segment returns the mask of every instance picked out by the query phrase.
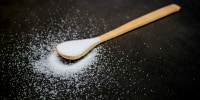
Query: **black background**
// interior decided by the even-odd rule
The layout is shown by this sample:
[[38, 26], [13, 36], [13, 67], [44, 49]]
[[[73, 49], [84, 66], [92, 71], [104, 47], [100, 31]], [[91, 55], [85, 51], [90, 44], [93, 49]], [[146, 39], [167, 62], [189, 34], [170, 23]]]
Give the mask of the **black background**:
[[[6, 54], [16, 51], [2, 49], [9, 46], [14, 45], [18, 37], [10, 37], [17, 32], [25, 32], [31, 30], [31, 27], [42, 24], [44, 25], [48, 24], [49, 15], [58, 20], [61, 16], [77, 14], [72, 11], [66, 10], [73, 7], [78, 10], [80, 17], [86, 10], [89, 15], [99, 18], [103, 18], [107, 24], [107, 28], [101, 31], [98, 35], [108, 31], [118, 26], [153, 10], [172, 3], [176, 3], [182, 7], [181, 11], [177, 13], [130, 32], [127, 34], [112, 40], [117, 42], [109, 43], [106, 45], [121, 45], [121, 49], [125, 52], [129, 52], [131, 48], [134, 54], [129, 54], [129, 60], [139, 62], [140, 59], [145, 57], [146, 61], [141, 64], [129, 63], [133, 66], [143, 66], [142, 69], [151, 77], [150, 81], [146, 80], [142, 81], [139, 85], [146, 88], [151, 87], [156, 91], [152, 93], [147, 92], [147, 95], [140, 95], [143, 93], [138, 93], [134, 95], [128, 94], [120, 95], [125, 97], [120, 99], [157, 99], [161, 100], [166, 99], [172, 100], [195, 99], [199, 99], [199, 85], [200, 73], [199, 75], [200, 59], [200, 26], [199, 22], [200, 14], [199, 10], [200, 4], [197, 0], [84, 0], [12, 0], [0, 0], [0, 34], [5, 36], [1, 38], [0, 43], [2, 50], [1, 51], [1, 62], [9, 62], [10, 58]], [[16, 95], [20, 86], [20, 82], [18, 82], [17, 86], [13, 87], [11, 79], [15, 76], [15, 71], [10, 71], [11, 75], [9, 73], [9, 66], [4, 63], [2, 63], [1, 72], [2, 79], [0, 83], [1, 91], [1, 98], [5, 99], [14, 98]], [[137, 88], [126, 87], [126, 84], [131, 84], [127, 79], [116, 74], [115, 78], [120, 82], [122, 87], [132, 90]], [[24, 19], [33, 17], [31, 12], [37, 15], [40, 20], [36, 23], [32, 21], [27, 25]], [[132, 76], [131, 72], [131, 68], [129, 69], [122, 75], [128, 78], [135, 77], [139, 79], [145, 76], [137, 74], [139, 76]], [[116, 99], [114, 94], [110, 93], [111, 90], [104, 88], [102, 92], [96, 94], [108, 94], [109, 99]], [[59, 13], [54, 14], [53, 12], [56, 12], [56, 8], [62, 8]], [[144, 43], [148, 43], [151, 47], [147, 49]], [[119, 59], [121, 55], [116, 53], [115, 57]], [[137, 51], [141, 51], [138, 55], [134, 55]], [[14, 40], [10, 42], [4, 42], [11, 39]], [[25, 47], [21, 49], [22, 53], [26, 48]], [[29, 41], [28, 37], [25, 41]], [[126, 90], [118, 90], [118, 92]], [[83, 95], [81, 99], [85, 99]], [[51, 15], [48, 14], [51, 12]], [[46, 20], [46, 24], [44, 24]]]

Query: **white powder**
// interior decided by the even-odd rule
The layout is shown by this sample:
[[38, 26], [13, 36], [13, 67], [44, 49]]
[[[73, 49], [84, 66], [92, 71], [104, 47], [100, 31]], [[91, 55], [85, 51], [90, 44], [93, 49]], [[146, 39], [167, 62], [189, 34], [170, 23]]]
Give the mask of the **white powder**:
[[65, 64], [59, 59], [59, 55], [55, 52], [52, 53], [48, 58], [48, 64], [47, 69], [48, 67], [50, 71], [51, 70], [54, 74], [67, 75], [77, 73], [79, 72], [88, 66], [92, 64], [94, 64], [92, 63], [96, 60], [95, 56], [97, 55], [97, 49], [92, 50], [87, 56], [86, 56], [82, 59], [72, 64]]
[[90, 46], [98, 42], [99, 40], [99, 38], [97, 37], [95, 38], [87, 39], [79, 40], [75, 40], [64, 42], [60, 44], [57, 46], [57, 50], [64, 55], [72, 56], [76, 56], [79, 55], [89, 48]]

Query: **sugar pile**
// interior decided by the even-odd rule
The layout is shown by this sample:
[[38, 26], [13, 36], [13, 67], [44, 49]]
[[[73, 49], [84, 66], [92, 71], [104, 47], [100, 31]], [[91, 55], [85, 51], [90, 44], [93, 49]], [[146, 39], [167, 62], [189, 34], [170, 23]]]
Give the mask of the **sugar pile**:
[[48, 59], [50, 68], [50, 70], [52, 70], [56, 72], [58, 72], [58, 74], [67, 73], [73, 73], [78, 72], [82, 69], [90, 64], [92, 64], [92, 60], [94, 60], [95, 52], [94, 50], [93, 52], [92, 52], [85, 58], [73, 64], [69, 65], [63, 64], [58, 57], [57, 53], [55, 52], [51, 55], [50, 56]]
[[[78, 61], [77, 61], [74, 63], [70, 63], [64, 64], [67, 62], [62, 62], [60, 56], [56, 53], [58, 52], [54, 52], [48, 56], [46, 57], [48, 58], [42, 59], [41, 59], [35, 62], [33, 65], [35, 68], [35, 70], [48, 74], [49, 74], [49, 72], [51, 72], [51, 74], [55, 76], [55, 75], [61, 77], [61, 76], [66, 78], [76, 73], [81, 73], [84, 69], [85, 68], [86, 68], [91, 65], [93, 65], [93, 63], [97, 61], [97, 58], [96, 58], [98, 54], [98, 48], [97, 48], [93, 50], [87, 55], [83, 58]], [[49, 71], [47, 71], [48, 69]]]

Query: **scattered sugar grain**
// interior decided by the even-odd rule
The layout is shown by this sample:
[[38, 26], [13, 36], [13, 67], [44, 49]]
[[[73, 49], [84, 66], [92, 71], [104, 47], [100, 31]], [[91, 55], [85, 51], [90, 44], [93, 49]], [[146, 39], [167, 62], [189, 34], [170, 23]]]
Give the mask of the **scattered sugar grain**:
[[[129, 93], [142, 93], [148, 90], [141, 90], [142, 87], [134, 88], [135, 85], [139, 87], [140, 79], [131, 76], [128, 80], [133, 82], [128, 82], [122, 86], [119, 82], [121, 78], [128, 79], [124, 75], [129, 75], [136, 74], [141, 72], [140, 67], [132, 66], [132, 60], [126, 60], [126, 53], [121, 53], [120, 47], [115, 46], [117, 45], [112, 45], [112, 40], [111, 45], [103, 44], [102, 48], [99, 46], [88, 54], [88, 55], [81, 60], [71, 65], [67, 65], [62, 62], [54, 51], [56, 45], [61, 42], [71, 39], [87, 38], [90, 32], [89, 38], [99, 33], [98, 28], [102, 25], [106, 29], [106, 25], [103, 21], [96, 18], [91, 18], [91, 16], [87, 16], [87, 18], [80, 19], [80, 14], [79, 17], [75, 16], [66, 16], [66, 19], [61, 18], [62, 23], [58, 23], [54, 18], [51, 18], [51, 23], [47, 21], [48, 25], [46, 26], [37, 26], [33, 27], [28, 34], [24, 34], [25, 32], [20, 33], [9, 37], [10, 39], [8, 42], [14, 43], [4, 47], [0, 50], [1, 60], [3, 65], [3, 69], [1, 72], [3, 73], [2, 80], [7, 80], [8, 75], [11, 78], [9, 82], [12, 87], [17, 87], [18, 89], [17, 94], [15, 88], [9, 88], [11, 92], [10, 96], [15, 96], [14, 100], [15, 99], [27, 98], [28, 99], [65, 99], [63, 98], [79, 99], [84, 96], [89, 99], [109, 99], [111, 92], [113, 97], [122, 96], [118, 99], [124, 99], [123, 96], [126, 92], [126, 87], [131, 84], [130, 87], [134, 87], [128, 89]], [[105, 87], [108, 89], [110, 94], [102, 94]], [[0, 34], [0, 39], [4, 40], [7, 33]], [[133, 73], [127, 73], [128, 68], [134, 68]], [[116, 53], [119, 53], [123, 58], [119, 60], [116, 56]], [[5, 54], [4, 51], [6, 50], [10, 50], [11, 54]], [[72, 77], [67, 77], [73, 74], [71, 73], [77, 73], [80, 75], [75, 75]], [[83, 21], [83, 25], [76, 22], [78, 20]], [[90, 24], [85, 24], [88, 22], [88, 18], [91, 19]], [[140, 54], [140, 52], [135, 52], [136, 55]], [[8, 66], [6, 60], [10, 61]], [[113, 50], [119, 50], [120, 52], [112, 51]], [[7, 45], [7, 42], [3, 42], [3, 44]], [[22, 50], [22, 48], [27, 47], [27, 49]], [[36, 20], [39, 17], [34, 16]], [[71, 67], [75, 67], [75, 69], [71, 69]], [[62, 79], [60, 76], [66, 77]], [[87, 32], [79, 35], [82, 32]], [[75, 19], [68, 19], [72, 17]], [[98, 23], [102, 23], [104, 24], [96, 24]], [[15, 40], [16, 42], [11, 42]], [[82, 26], [87, 25], [89, 26]]]

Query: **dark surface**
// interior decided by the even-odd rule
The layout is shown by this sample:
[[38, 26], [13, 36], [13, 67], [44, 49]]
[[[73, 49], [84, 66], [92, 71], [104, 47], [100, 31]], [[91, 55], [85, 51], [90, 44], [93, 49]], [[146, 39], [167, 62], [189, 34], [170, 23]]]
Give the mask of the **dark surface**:
[[[0, 38], [1, 52], [0, 50], [1, 77], [0, 84], [1, 90], [0, 99], [22, 98], [35, 99], [42, 97], [31, 86], [27, 87], [23, 87], [24, 83], [28, 85], [29, 81], [24, 79], [25, 75], [31, 74], [33, 77], [38, 75], [29, 71], [32, 69], [21, 70], [16, 67], [17, 63], [13, 64], [12, 62], [16, 62], [15, 54], [27, 51], [28, 47], [27, 46], [31, 41], [29, 37], [23, 37], [23, 35], [34, 34], [34, 32], [31, 32], [32, 28], [36, 26], [46, 28], [51, 25], [51, 19], [58, 20], [53, 22], [59, 23], [60, 17], [69, 16], [67, 17], [84, 16], [87, 11], [87, 16], [92, 16], [98, 19], [104, 19], [106, 28], [104, 26], [100, 26], [96, 34], [92, 36], [88, 35], [80, 37], [81, 38], [92, 37], [97, 36], [118, 26], [124, 23], [151, 11], [171, 3], [176, 3], [182, 7], [181, 11], [155, 22], [130, 32], [107, 43], [101, 45], [121, 45], [117, 49], [124, 52], [124, 55], [120, 54], [113, 48], [111, 49], [114, 55], [112, 59], [120, 59], [121, 56], [128, 55], [127, 60], [117, 65], [113, 62], [109, 68], [112, 70], [105, 70], [103, 74], [112, 75], [113, 80], [119, 83], [117, 85], [111, 82], [100, 83], [101, 88], [99, 90], [94, 83], [88, 84], [91, 88], [83, 93], [72, 93], [62, 92], [53, 98], [61, 97], [68, 99], [82, 98], [82, 99], [86, 98], [86, 95], [90, 95], [88, 99], [94, 99], [94, 97], [101, 99], [127, 99], [150, 100], [148, 99], [168, 100], [199, 99], [200, 81], [200, 67], [200, 33], [199, 35], [200, 27], [199, 21], [200, 15], [199, 11], [200, 3], [196, 0], [127, 0], [70, 0], [0, 0]], [[19, 63], [24, 61], [25, 65], [19, 65], [23, 67], [27, 66], [29, 62], [25, 56], [17, 59]], [[30, 90], [28, 90], [23, 92], [24, 95], [20, 95], [22, 87]], [[42, 95], [48, 99], [52, 95], [47, 93]], [[116, 66], [120, 66], [123, 65], [128, 65], [121, 67], [125, 70], [118, 70]], [[87, 23], [82, 20], [77, 20], [84, 25], [87, 26]], [[100, 25], [104, 23], [99, 21], [95, 22]], [[15, 48], [15, 46], [21, 44], [20, 48]], [[100, 74], [99, 79], [105, 79]], [[23, 40], [22, 43], [18, 43], [19, 40]], [[19, 35], [15, 33], [24, 33]], [[132, 71], [136, 69], [139, 71]], [[43, 34], [45, 39], [45, 34]], [[63, 81], [58, 79], [56, 80]]]

